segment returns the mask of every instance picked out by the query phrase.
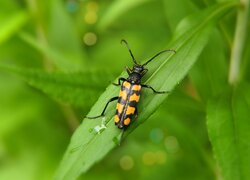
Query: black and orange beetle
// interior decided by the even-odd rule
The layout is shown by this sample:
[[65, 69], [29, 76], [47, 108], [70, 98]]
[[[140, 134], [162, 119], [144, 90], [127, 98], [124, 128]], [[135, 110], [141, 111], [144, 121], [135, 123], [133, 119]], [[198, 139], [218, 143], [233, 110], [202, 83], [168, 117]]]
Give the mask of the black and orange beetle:
[[165, 52], [170, 51], [175, 53], [175, 50], [165, 50], [160, 52], [155, 55], [145, 63], [141, 65], [137, 63], [130, 48], [129, 47], [128, 43], [124, 40], [122, 40], [121, 43], [125, 43], [129, 51], [131, 56], [134, 63], [133, 69], [126, 67], [126, 70], [129, 76], [127, 79], [122, 77], [120, 78], [119, 79], [117, 84], [113, 83], [114, 85], [119, 86], [121, 85], [121, 89], [119, 95], [110, 99], [105, 106], [101, 114], [101, 115], [93, 117], [88, 117], [86, 118], [93, 119], [98, 118], [102, 116], [104, 116], [105, 111], [109, 103], [115, 100], [118, 100], [116, 108], [116, 112], [115, 117], [114, 119], [115, 123], [119, 129], [123, 129], [125, 130], [130, 124], [133, 116], [137, 117], [138, 116], [137, 105], [139, 101], [141, 93], [142, 88], [149, 88], [155, 93], [159, 94], [166, 93], [166, 91], [157, 91], [152, 87], [148, 85], [144, 84], [141, 84], [141, 79], [147, 72], [149, 70], [144, 67], [156, 57]]

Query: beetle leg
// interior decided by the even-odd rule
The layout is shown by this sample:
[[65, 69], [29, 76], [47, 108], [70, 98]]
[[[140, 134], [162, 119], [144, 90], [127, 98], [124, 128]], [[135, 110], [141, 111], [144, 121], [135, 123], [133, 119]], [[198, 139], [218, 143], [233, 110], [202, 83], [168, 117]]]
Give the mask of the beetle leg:
[[115, 83], [111, 83], [116, 86], [120, 86], [121, 85], [121, 81], [125, 81], [126, 79], [122, 77], [118, 79], [118, 83], [117, 84]]
[[133, 70], [126, 66], [126, 70], [128, 74], [130, 74], [134, 71]]
[[146, 85], [142, 84], [141, 86], [145, 88], [147, 88], [151, 89], [154, 93], [158, 94], [169, 93], [169, 91], [157, 91], [152, 87], [150, 85]]
[[101, 114], [102, 115], [91, 117], [87, 117], [86, 115], [86, 118], [90, 119], [94, 119], [98, 118], [102, 116], [104, 116], [105, 111], [110, 102], [111, 102], [118, 99], [120, 97], [117, 96], [112, 98], [111, 98], [106, 104]]

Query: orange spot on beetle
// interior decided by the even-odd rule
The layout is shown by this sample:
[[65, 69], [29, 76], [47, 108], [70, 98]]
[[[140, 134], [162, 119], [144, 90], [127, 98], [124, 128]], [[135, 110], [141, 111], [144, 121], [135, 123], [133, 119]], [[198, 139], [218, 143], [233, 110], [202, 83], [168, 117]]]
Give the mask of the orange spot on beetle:
[[123, 85], [125, 88], [130, 89], [131, 85], [129, 82], [125, 81], [124, 81]]
[[117, 107], [116, 108], [119, 114], [121, 114], [123, 110], [124, 105], [123, 105], [119, 103], [117, 103]]
[[127, 109], [126, 113], [127, 115], [132, 114], [134, 114], [135, 110], [135, 107], [132, 107], [128, 106]]
[[118, 123], [120, 120], [118, 115], [115, 115], [114, 121], [116, 122], [114, 123]]
[[135, 94], [135, 93], [131, 96], [130, 97], [129, 101], [134, 101], [139, 102], [140, 96]]
[[126, 118], [124, 121], [124, 125], [129, 125], [131, 121], [130, 118]]
[[141, 85], [133, 85], [132, 90], [139, 91], [141, 90]]
[[127, 95], [126, 91], [120, 91], [119, 96], [120, 98], [121, 96], [123, 100], [126, 100], [127, 99]]

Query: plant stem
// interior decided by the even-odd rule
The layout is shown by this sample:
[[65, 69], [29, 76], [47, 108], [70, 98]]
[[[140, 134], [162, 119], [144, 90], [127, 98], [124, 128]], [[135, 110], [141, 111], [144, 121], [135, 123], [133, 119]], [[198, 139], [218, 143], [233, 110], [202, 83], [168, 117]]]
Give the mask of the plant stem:
[[[39, 8], [36, 0], [26, 0], [27, 4], [29, 8], [30, 12], [34, 19], [36, 24], [36, 32], [38, 40], [41, 44], [48, 45], [48, 44], [45, 31], [43, 27], [43, 25], [41, 21]], [[44, 56], [43, 63], [45, 70], [50, 71], [52, 71], [54, 67], [53, 66], [48, 59], [48, 58], [45, 54]]]
[[237, 18], [236, 27], [233, 45], [231, 53], [230, 65], [229, 74], [229, 83], [232, 85], [234, 85], [239, 81], [240, 77], [240, 65], [242, 58], [243, 49], [244, 47], [247, 30], [248, 17], [249, 5], [249, 0], [240, 0], [241, 5], [238, 11]]
[[[35, 21], [36, 25], [37, 40], [38, 40], [40, 44], [42, 44], [46, 46], [48, 46], [48, 41], [46, 35], [46, 34], [42, 21], [39, 9], [38, 2], [35, 0], [26, 0], [27, 4], [32, 15]], [[73, 108], [70, 106], [62, 103], [58, 103], [60, 108], [63, 112], [66, 120], [71, 131], [73, 132], [79, 125], [80, 124], [76, 115]], [[45, 55], [44, 54], [43, 63], [44, 67], [46, 71], [50, 72], [54, 70], [54, 67], [52, 63], [50, 62], [49, 58]]]
[[69, 125], [69, 130], [72, 132], [74, 132], [76, 128], [80, 125], [80, 123], [73, 108], [69, 105], [63, 103], [59, 103], [61, 109], [67, 121], [68, 127]]

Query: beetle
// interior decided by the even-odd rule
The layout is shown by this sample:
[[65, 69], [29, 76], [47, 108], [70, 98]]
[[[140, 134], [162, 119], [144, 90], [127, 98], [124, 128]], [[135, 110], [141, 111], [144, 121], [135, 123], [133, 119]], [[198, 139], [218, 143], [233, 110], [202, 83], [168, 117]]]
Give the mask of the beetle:
[[132, 121], [133, 116], [137, 117], [138, 116], [137, 105], [139, 102], [142, 88], [146, 88], [150, 89], [156, 94], [162, 94], [168, 92], [166, 91], [156, 91], [152, 86], [144, 84], [141, 84], [141, 80], [143, 76], [147, 73], [148, 69], [145, 68], [146, 65], [158, 56], [163, 53], [168, 51], [176, 53], [176, 51], [174, 50], [168, 49], [170, 50], [164, 50], [160, 52], [155, 55], [142, 65], [137, 63], [131, 50], [126, 40], [125, 41], [124, 39], [120, 42], [125, 44], [132, 58], [134, 64], [132, 69], [126, 67], [126, 70], [128, 74], [128, 78], [121, 77], [118, 79], [118, 83], [113, 83], [113, 85], [120, 86], [121, 84], [121, 89], [119, 95], [110, 99], [106, 104], [101, 114], [97, 116], [91, 117], [86, 117], [89, 119], [95, 119], [104, 116], [106, 110], [110, 102], [117, 100], [118, 100], [116, 108], [116, 112], [114, 120], [117, 127], [124, 130], [129, 126]]

